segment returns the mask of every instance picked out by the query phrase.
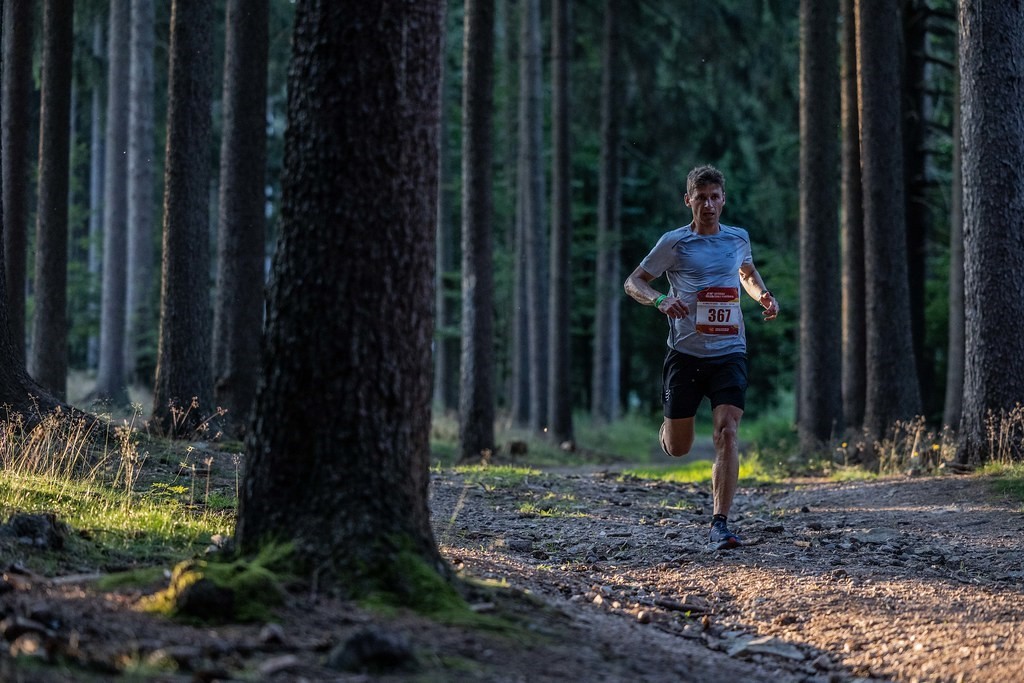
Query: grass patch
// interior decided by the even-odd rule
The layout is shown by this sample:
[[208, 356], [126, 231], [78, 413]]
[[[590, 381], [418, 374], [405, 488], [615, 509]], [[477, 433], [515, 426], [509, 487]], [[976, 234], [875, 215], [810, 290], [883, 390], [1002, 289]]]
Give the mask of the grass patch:
[[[623, 475], [636, 477], [642, 479], [657, 480], [675, 483], [682, 483], [703, 484], [711, 481], [713, 462], [705, 460], [691, 462], [677, 465], [652, 466], [635, 468], [623, 469]], [[739, 480], [742, 485], [750, 486], [778, 482], [778, 477], [766, 470], [758, 457], [752, 456], [740, 459]]]
[[1011, 463], [989, 462], [981, 470], [981, 474], [993, 477], [993, 488], [997, 493], [1010, 496], [1019, 501], [1024, 502], [1024, 463]]
[[[56, 551], [21, 545], [11, 549], [28, 568], [47, 575], [65, 570], [80, 571], [84, 565], [103, 570], [170, 563], [183, 555], [201, 551], [215, 534], [228, 534], [234, 525], [234, 503], [214, 498], [208, 475], [201, 483], [184, 486], [176, 475], [159, 465], [143, 447], [154, 445], [136, 430], [134, 417], [108, 427], [101, 422], [91, 423], [56, 412], [43, 418], [40, 424], [30, 428], [19, 415], [10, 415], [0, 425], [0, 508], [1, 522], [16, 513], [53, 514], [70, 532], [62, 550]], [[163, 448], [185, 450], [190, 447], [168, 442]], [[218, 503], [215, 508], [204, 503], [211, 501]]]
[[518, 511], [521, 515], [552, 518], [585, 517], [586, 513], [582, 511], [574, 495], [568, 494], [557, 494], [553, 492], [549, 492], [536, 501], [525, 501], [519, 506]]
[[507, 489], [518, 488], [527, 484], [530, 478], [539, 478], [544, 476], [541, 471], [533, 468], [508, 465], [468, 465], [454, 467], [453, 472], [462, 475], [467, 483], [484, 486], [485, 490]]

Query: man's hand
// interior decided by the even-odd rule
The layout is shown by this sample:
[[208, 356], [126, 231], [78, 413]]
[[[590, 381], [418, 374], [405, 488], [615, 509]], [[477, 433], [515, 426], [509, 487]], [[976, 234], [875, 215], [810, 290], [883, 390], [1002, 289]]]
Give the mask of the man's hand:
[[662, 300], [661, 304], [658, 306], [658, 310], [671, 318], [675, 318], [679, 319], [684, 318], [689, 314], [689, 310], [686, 304], [679, 298], [669, 296]]
[[760, 305], [764, 308], [762, 315], [765, 321], [769, 321], [774, 319], [778, 316], [780, 308], [778, 303], [774, 296], [768, 291], [763, 292], [759, 301]]

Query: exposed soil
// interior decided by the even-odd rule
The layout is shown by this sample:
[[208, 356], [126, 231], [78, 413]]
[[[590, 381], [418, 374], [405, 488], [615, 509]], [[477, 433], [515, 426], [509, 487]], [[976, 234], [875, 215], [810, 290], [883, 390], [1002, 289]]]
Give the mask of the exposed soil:
[[[470, 598], [476, 610], [517, 626], [511, 631], [445, 626], [411, 614], [387, 617], [305, 591], [295, 593], [274, 624], [197, 627], [167, 622], [132, 609], [143, 591], [98, 592], [89, 577], [42, 577], [18, 570], [16, 556], [2, 558], [6, 578], [0, 584], [0, 681], [110, 680], [130, 671], [145, 680], [363, 681], [368, 680], [553, 681], [976, 681], [1021, 681], [1024, 658], [1024, 552], [1019, 541], [1024, 525], [1020, 503], [996, 497], [983, 477], [953, 475], [843, 483], [804, 479], [766, 488], [741, 488], [734, 509], [734, 526], [747, 545], [731, 552], [706, 549], [710, 504], [708, 490], [695, 486], [637, 480], [610, 468], [479, 479], [447, 470], [434, 476], [432, 495], [436, 537], [446, 558], [464, 577], [497, 582], [502, 590], [479, 590]], [[354, 669], [377, 663], [379, 674], [346, 673], [345, 662]]]

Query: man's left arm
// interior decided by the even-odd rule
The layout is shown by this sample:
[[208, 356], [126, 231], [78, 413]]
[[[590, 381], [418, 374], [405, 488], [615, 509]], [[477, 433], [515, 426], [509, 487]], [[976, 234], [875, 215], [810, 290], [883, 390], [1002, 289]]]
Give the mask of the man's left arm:
[[761, 305], [764, 309], [762, 315], [766, 321], [775, 319], [779, 312], [779, 305], [773, 294], [767, 289], [761, 276], [752, 262], [742, 264], [739, 269], [740, 280], [747, 294]]

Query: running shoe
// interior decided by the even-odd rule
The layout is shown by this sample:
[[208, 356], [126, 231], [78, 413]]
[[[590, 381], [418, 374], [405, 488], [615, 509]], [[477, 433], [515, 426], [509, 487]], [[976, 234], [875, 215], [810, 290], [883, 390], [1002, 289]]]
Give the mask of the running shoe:
[[709, 539], [710, 545], [713, 550], [721, 550], [732, 549], [742, 546], [742, 541], [738, 535], [730, 531], [725, 521], [715, 521], [712, 526], [709, 535]]

